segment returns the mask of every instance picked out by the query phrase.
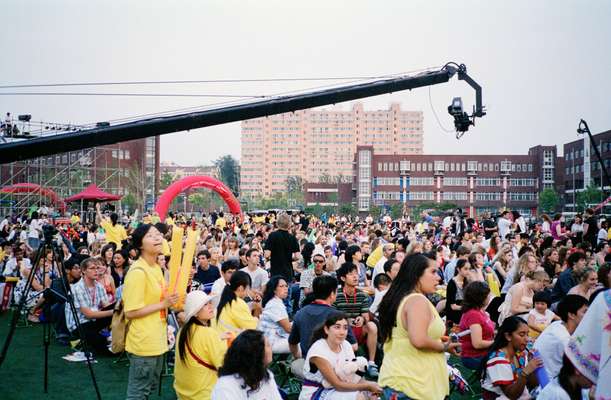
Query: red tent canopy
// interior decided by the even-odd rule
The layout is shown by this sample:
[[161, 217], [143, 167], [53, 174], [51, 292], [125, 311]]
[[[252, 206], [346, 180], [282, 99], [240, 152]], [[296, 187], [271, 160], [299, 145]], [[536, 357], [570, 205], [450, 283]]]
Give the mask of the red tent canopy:
[[120, 200], [123, 196], [116, 195], [109, 193], [105, 192], [98, 188], [96, 184], [92, 184], [88, 186], [81, 192], [67, 198], [63, 201], [69, 202], [78, 201], [82, 200], [85, 201], [116, 201]]

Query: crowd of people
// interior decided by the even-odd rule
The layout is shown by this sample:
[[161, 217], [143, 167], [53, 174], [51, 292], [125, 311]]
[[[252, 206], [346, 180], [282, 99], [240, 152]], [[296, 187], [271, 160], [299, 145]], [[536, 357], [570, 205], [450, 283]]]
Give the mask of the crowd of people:
[[[284, 359], [301, 384], [300, 399], [445, 399], [451, 392], [447, 358], [456, 360], [480, 382], [483, 399], [610, 399], [611, 383], [597, 377], [611, 375], [609, 362], [611, 342], [610, 229], [591, 209], [567, 222], [561, 214], [528, 221], [517, 212], [505, 211], [494, 217], [468, 218], [459, 210], [438, 218], [425, 213], [414, 218], [323, 216], [276, 212], [238, 217], [218, 212], [196, 217], [170, 214], [163, 222], [155, 212], [133, 218], [97, 209], [95, 220], [82, 221], [77, 211], [68, 219], [56, 220], [44, 205], [23, 215], [10, 215], [0, 220], [0, 272], [18, 282], [1, 287], [3, 311], [23, 301], [26, 319], [32, 323], [53, 323], [57, 340], [64, 345], [79, 337], [96, 357], [113, 356], [113, 318], [123, 311], [126, 323], [124, 348], [130, 361], [126, 399], [146, 399], [155, 390], [164, 362], [174, 364], [174, 388], [179, 399], [280, 399], [285, 393], [277, 385], [269, 364]], [[182, 293], [171, 292], [169, 262], [173, 255], [168, 244], [174, 227], [200, 230], [184, 302], [178, 302]], [[55, 238], [62, 263], [46, 243], [45, 226], [56, 225], [60, 232]], [[71, 289], [76, 314], [61, 294], [63, 278]], [[26, 282], [33, 273], [31, 290], [26, 294]]]

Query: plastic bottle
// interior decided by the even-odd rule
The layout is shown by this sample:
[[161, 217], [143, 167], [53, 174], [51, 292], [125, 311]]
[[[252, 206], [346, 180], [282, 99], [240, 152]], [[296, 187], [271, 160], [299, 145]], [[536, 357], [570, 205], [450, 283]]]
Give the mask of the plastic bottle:
[[[534, 372], [537, 378], [539, 385], [542, 390], [549, 382], [549, 378], [545, 369], [543, 365], [539, 366]], [[532, 354], [534, 358], [540, 358], [540, 354], [537, 349], [533, 350]]]

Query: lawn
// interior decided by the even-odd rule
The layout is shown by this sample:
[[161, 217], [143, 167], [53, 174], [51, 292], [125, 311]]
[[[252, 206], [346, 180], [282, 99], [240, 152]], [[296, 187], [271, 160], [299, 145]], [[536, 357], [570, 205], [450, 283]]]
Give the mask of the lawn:
[[[83, 362], [76, 363], [63, 360], [61, 357], [71, 352], [70, 348], [56, 343], [53, 338], [49, 350], [49, 388], [47, 396], [43, 391], [44, 349], [42, 338], [43, 328], [39, 325], [17, 328], [8, 352], [7, 357], [0, 369], [0, 381], [2, 385], [0, 398], [4, 400], [27, 400], [38, 399], [63, 400], [72, 398], [87, 399], [95, 399], [95, 392], [87, 365]], [[99, 358], [93, 367], [102, 398], [106, 400], [117, 400], [125, 398], [128, 370], [128, 364], [127, 360], [115, 363], [116, 359], [110, 358]], [[162, 397], [152, 396], [152, 398], [172, 400], [176, 398], [172, 387], [173, 377], [164, 377], [162, 383]], [[0, 345], [4, 344], [9, 327], [11, 313], [7, 312], [0, 315]]]
[[[49, 349], [49, 389], [48, 394], [44, 395], [43, 388], [44, 350], [42, 339], [43, 330], [41, 325], [34, 325], [17, 328], [6, 359], [0, 369], [0, 382], [3, 383], [0, 396], [1, 400], [28, 400], [37, 399], [64, 400], [68, 398], [95, 399], [95, 393], [87, 365], [83, 362], [78, 363], [65, 361], [61, 357], [73, 351], [69, 347], [60, 345], [52, 339]], [[128, 363], [126, 359], [117, 361], [117, 358], [99, 358], [93, 367], [102, 398], [106, 400], [117, 400], [125, 398], [128, 370]], [[173, 376], [163, 377], [162, 386], [162, 393], [160, 397], [153, 395], [152, 399], [176, 400], [172, 386]], [[11, 312], [0, 314], [0, 345], [4, 344], [8, 331]], [[451, 399], [479, 398], [479, 396], [459, 396], [453, 392]]]

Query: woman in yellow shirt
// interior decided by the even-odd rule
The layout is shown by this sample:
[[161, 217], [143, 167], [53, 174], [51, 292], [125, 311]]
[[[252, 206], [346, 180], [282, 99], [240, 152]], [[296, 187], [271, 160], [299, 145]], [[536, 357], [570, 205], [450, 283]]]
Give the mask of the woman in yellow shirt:
[[229, 284], [226, 285], [221, 295], [217, 309], [217, 314], [214, 324], [219, 333], [224, 333], [228, 332], [236, 336], [244, 330], [251, 329], [256, 329], [258, 324], [258, 319], [252, 315], [249, 306], [244, 300], [250, 290], [251, 282], [251, 278], [246, 272], [240, 271], [235, 271], [231, 277]]
[[383, 398], [431, 400], [442, 400], [449, 394], [449, 381], [444, 351], [454, 352], [459, 343], [444, 343], [441, 339], [445, 332], [445, 326], [435, 308], [425, 295], [435, 293], [440, 278], [436, 271], [435, 259], [422, 254], [414, 254], [404, 259], [399, 272], [379, 306], [380, 326], [380, 336], [384, 345], [384, 357], [379, 376], [379, 385], [384, 388]]
[[176, 293], [169, 295], [166, 286], [160, 267], [157, 263], [157, 257], [162, 251], [162, 235], [153, 225], [142, 224], [132, 233], [132, 246], [138, 250], [140, 254], [139, 258], [132, 264], [125, 278], [122, 296], [126, 318], [129, 324], [129, 328], [127, 332], [125, 348], [130, 362], [126, 400], [147, 399], [155, 389], [161, 372], [164, 353], [168, 350], [166, 317], [168, 308], [179, 300]]
[[109, 243], [114, 243], [116, 246], [116, 250], [120, 250], [122, 245], [122, 241], [127, 239], [127, 234], [123, 225], [117, 223], [118, 221], [118, 216], [116, 213], [112, 213], [109, 219], [102, 216], [100, 209], [100, 203], [96, 203], [96, 207], [97, 215], [100, 221], [100, 226], [104, 229], [106, 241]]
[[179, 332], [176, 350], [176, 361], [174, 373], [174, 388], [179, 400], [210, 400], [212, 390], [217, 380], [217, 371], [223, 363], [223, 359], [227, 349], [226, 342], [221, 339], [217, 331], [209, 327], [214, 315], [214, 307], [211, 301], [213, 297], [206, 294], [202, 291], [192, 291], [186, 297], [184, 311], [185, 324]]

